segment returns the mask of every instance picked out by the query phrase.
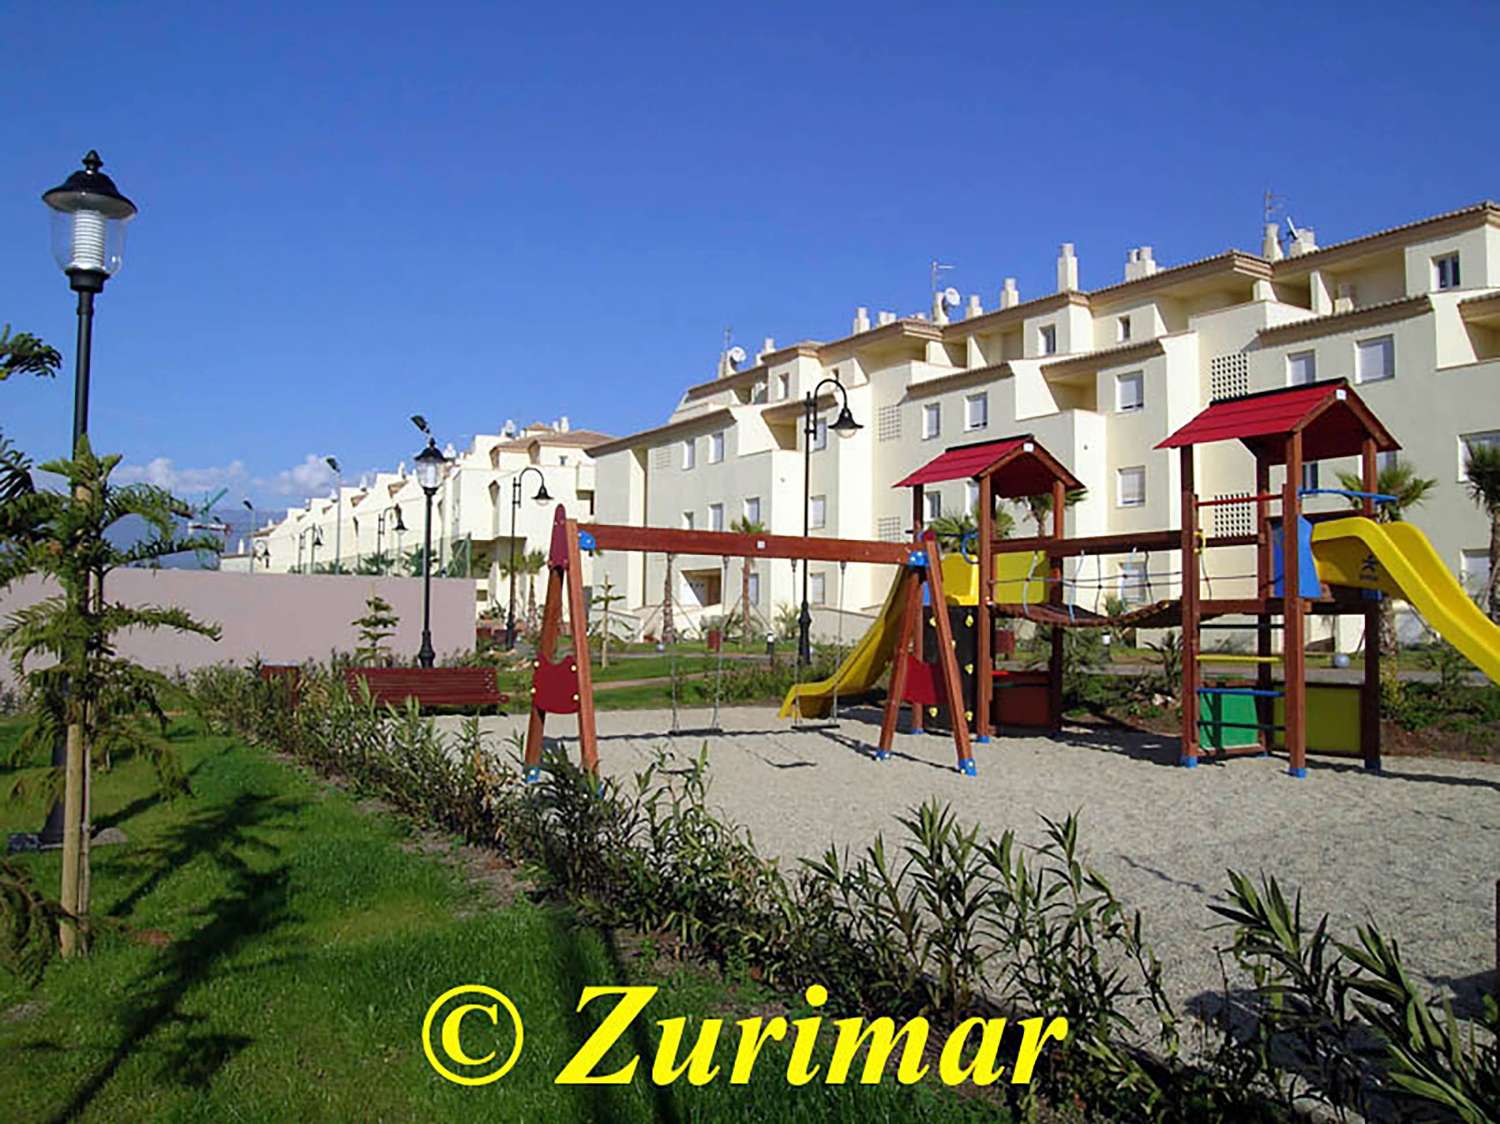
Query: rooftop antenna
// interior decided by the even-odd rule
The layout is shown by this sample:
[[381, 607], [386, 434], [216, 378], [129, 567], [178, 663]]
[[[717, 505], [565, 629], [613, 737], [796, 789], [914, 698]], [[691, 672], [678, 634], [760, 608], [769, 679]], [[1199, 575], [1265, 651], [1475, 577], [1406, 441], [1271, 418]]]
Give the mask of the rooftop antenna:
[[1276, 221], [1278, 214], [1284, 211], [1286, 198], [1274, 192], [1274, 190], [1268, 187], [1263, 194], [1263, 222], [1268, 223]]
[[937, 259], [932, 259], [930, 266], [930, 288], [933, 295], [937, 294], [939, 290], [939, 277], [942, 272], [949, 271], [955, 268], [953, 265], [942, 263]]

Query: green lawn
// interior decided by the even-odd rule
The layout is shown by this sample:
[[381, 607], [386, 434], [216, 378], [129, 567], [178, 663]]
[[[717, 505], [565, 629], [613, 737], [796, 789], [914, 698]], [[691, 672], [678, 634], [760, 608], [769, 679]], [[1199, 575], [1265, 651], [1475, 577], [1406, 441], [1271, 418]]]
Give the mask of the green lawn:
[[[527, 900], [496, 908], [443, 862], [409, 849], [401, 826], [264, 754], [178, 725], [173, 732], [190, 774], [194, 795], [169, 804], [157, 801], [148, 769], [131, 761], [99, 779], [96, 822], [125, 830], [129, 843], [95, 850], [95, 913], [110, 920], [89, 960], [54, 964], [36, 992], [0, 975], [0, 1079], [6, 1120], [606, 1120], [936, 1120], [992, 1118], [992, 1109], [931, 1089], [789, 1089], [775, 1071], [784, 1058], [767, 1052], [751, 1086], [657, 1087], [645, 1080], [646, 1063], [632, 1086], [558, 1087], [551, 1080], [589, 1031], [573, 1011], [583, 985], [651, 981], [663, 985], [648, 1015], [720, 1013], [731, 1019], [776, 1006], [771, 998], [696, 970], [643, 981], [638, 962], [622, 961], [611, 938]], [[525, 1017], [525, 1050], [515, 1069], [495, 1085], [465, 1089], [439, 1080], [423, 1058], [418, 1034], [428, 1004], [449, 987], [481, 982], [509, 994]], [[0, 803], [0, 831], [36, 828], [40, 808]], [[58, 872], [55, 854], [18, 858], [53, 893]], [[14, 723], [4, 723], [0, 739], [13, 737]]]

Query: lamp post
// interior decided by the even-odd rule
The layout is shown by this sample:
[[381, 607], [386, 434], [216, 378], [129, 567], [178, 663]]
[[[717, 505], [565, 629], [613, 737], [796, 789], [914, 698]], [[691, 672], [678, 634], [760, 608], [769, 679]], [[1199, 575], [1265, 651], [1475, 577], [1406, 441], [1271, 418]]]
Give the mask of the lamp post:
[[[77, 343], [75, 353], [75, 387], [71, 453], [76, 456], [80, 439], [87, 433], [94, 299], [106, 282], [122, 266], [126, 225], [137, 213], [137, 208], [102, 170], [102, 159], [92, 149], [82, 159], [82, 170], [75, 171], [60, 185], [45, 192], [41, 198], [52, 211], [52, 249], [55, 260], [68, 277], [71, 289], [77, 293]], [[40, 834], [40, 845], [48, 847], [63, 845], [65, 813], [62, 803], [53, 803]], [[56, 769], [66, 770], [69, 761], [65, 740], [55, 737], [51, 762]]]
[[[812, 444], [817, 431], [817, 397], [826, 384], [833, 387], [842, 403], [836, 421], [829, 427], [842, 438], [863, 427], [855, 421], [849, 408], [847, 391], [838, 375], [822, 379], [804, 398], [804, 523], [803, 538], [810, 537], [810, 475]], [[811, 663], [810, 629], [812, 620], [809, 602], [809, 578], [808, 563], [805, 558], [802, 562], [802, 594], [799, 627], [798, 662], [805, 667]]]
[[515, 644], [516, 572], [516, 514], [522, 503], [522, 480], [528, 472], [535, 472], [539, 480], [538, 490], [532, 498], [539, 503], [547, 503], [551, 498], [545, 486], [544, 474], [536, 466], [528, 465], [513, 477], [510, 514], [509, 587], [507, 629], [507, 649], [513, 649]]
[[340, 570], [342, 557], [341, 546], [342, 502], [342, 478], [340, 466], [335, 457], [327, 456], [324, 461], [336, 475], [336, 512], [335, 535], [335, 556], [334, 569], [336, 573]]
[[415, 458], [417, 478], [425, 497], [425, 509], [423, 559], [423, 626], [418, 658], [419, 665], [424, 668], [432, 668], [435, 654], [432, 644], [430, 627], [431, 545], [432, 504], [447, 462], [429, 434], [428, 444]]
[[254, 571], [254, 563], [257, 556], [261, 560], [263, 570], [269, 570], [270, 558], [269, 545], [263, 541], [252, 543], [251, 568], [252, 575]]
[[323, 537], [321, 534], [321, 529], [314, 526], [311, 530], [311, 538], [309, 556], [309, 572], [316, 574], [316, 551], [319, 546], [323, 545]]
[[384, 566], [383, 543], [388, 516], [394, 515], [392, 532], [405, 532], [406, 528], [403, 521], [400, 507], [396, 506], [389, 511], [380, 513], [377, 519], [377, 547], [376, 556], [380, 564]]

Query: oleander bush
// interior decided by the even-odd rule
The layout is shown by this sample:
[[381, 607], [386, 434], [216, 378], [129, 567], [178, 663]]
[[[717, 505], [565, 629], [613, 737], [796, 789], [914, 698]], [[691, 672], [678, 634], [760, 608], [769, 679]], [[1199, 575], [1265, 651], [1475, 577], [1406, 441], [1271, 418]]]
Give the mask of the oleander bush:
[[448, 738], [419, 716], [351, 696], [332, 671], [304, 668], [294, 709], [290, 686], [222, 667], [197, 673], [191, 687], [205, 718], [383, 800], [414, 820], [494, 848], [533, 871], [537, 893], [563, 898], [591, 922], [644, 933], [666, 955], [703, 958], [789, 990], [817, 981], [853, 1013], [925, 1016], [944, 1027], [973, 1016], [1066, 1016], [1069, 1036], [1045, 1051], [1030, 1086], [1002, 1089], [1024, 1111], [1045, 1104], [1087, 1120], [1280, 1121], [1314, 1117], [1486, 1121], [1500, 1113], [1499, 1014], [1492, 999], [1476, 1018], [1464, 1019], [1412, 983], [1394, 941], [1369, 924], [1341, 943], [1324, 917], [1312, 923], [1274, 880], [1229, 872], [1228, 904], [1213, 907], [1230, 934], [1221, 956], [1224, 998], [1216, 1014], [1184, 1017], [1170, 1003], [1141, 913], [1128, 908], [1083, 857], [1080, 816], [1043, 820], [1043, 842], [1028, 847], [1012, 831], [990, 839], [933, 801], [908, 810], [893, 842], [879, 835], [858, 852], [830, 850], [789, 873], [760, 855], [748, 833], [710, 810], [706, 756], [684, 762], [664, 754], [627, 780], [595, 777], [557, 756], [546, 759], [539, 783], [527, 784], [514, 744], [504, 757], [485, 746], [473, 721]]

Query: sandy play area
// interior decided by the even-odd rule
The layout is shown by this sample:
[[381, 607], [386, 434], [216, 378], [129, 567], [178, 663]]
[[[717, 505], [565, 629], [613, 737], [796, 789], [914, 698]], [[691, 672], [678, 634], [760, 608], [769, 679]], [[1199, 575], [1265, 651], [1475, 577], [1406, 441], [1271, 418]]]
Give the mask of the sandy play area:
[[[1335, 931], [1352, 939], [1354, 923], [1372, 917], [1399, 940], [1408, 965], [1433, 984], [1452, 988], [1467, 1005], [1495, 968], [1495, 879], [1500, 876], [1500, 767], [1471, 762], [1388, 757], [1384, 775], [1367, 775], [1357, 761], [1312, 757], [1307, 779], [1291, 779], [1280, 759], [1247, 758], [1181, 770], [1174, 739], [1068, 730], [1061, 739], [1005, 738], [975, 749], [980, 775], [970, 779], [955, 772], [952, 741], [937, 735], [899, 735], [891, 759], [879, 764], [867, 752], [879, 730], [873, 709], [847, 713], [839, 727], [795, 729], [768, 708], [725, 709], [722, 732], [668, 734], [672, 715], [661, 710], [599, 714], [601, 769], [626, 776], [662, 745], [688, 758], [708, 744], [714, 802], [752, 831], [761, 850], [790, 864], [833, 843], [859, 845], [878, 832], [899, 832], [894, 816], [931, 795], [952, 804], [962, 817], [997, 835], [1012, 826], [1027, 840], [1038, 838], [1038, 813], [1057, 816], [1080, 809], [1088, 856], [1129, 903], [1144, 910], [1149, 937], [1167, 966], [1170, 990], [1181, 1000], [1219, 990], [1214, 945], [1224, 939], [1207, 907], [1226, 887], [1225, 868], [1269, 871], [1303, 892], [1305, 913], [1331, 913]], [[549, 738], [559, 738], [576, 761], [575, 724], [570, 716], [549, 719]], [[525, 728], [525, 715], [483, 719], [484, 730], [500, 735]], [[683, 712], [683, 728], [707, 722], [708, 712]]]

